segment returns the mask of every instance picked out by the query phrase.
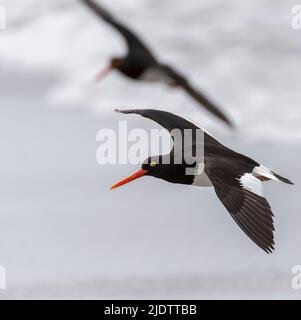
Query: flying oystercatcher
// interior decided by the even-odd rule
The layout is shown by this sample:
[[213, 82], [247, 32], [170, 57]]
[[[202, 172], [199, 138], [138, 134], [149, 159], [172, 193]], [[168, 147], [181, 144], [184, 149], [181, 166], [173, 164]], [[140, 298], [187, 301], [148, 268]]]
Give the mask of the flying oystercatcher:
[[[172, 134], [173, 146], [169, 154], [150, 157], [143, 162], [141, 169], [129, 177], [114, 185], [110, 189], [115, 189], [127, 183], [143, 176], [152, 176], [173, 183], [206, 187], [213, 186], [218, 197], [235, 221], [251, 240], [269, 254], [274, 248], [274, 234], [273, 215], [270, 205], [264, 197], [262, 191], [262, 182], [270, 180], [281, 181], [288, 184], [293, 184], [291, 181], [277, 174], [248, 157], [229, 149], [194, 124], [180, 117], [168, 112], [151, 109], [135, 109], [131, 110], [115, 110], [124, 114], [137, 114], [155, 121], [171, 133], [177, 129], [186, 139], [188, 145], [183, 143], [184, 139], [176, 139]], [[187, 147], [193, 148], [191, 155], [195, 155], [197, 147], [204, 149], [201, 157], [188, 158], [182, 157], [183, 161], [179, 163], [174, 160], [178, 154], [182, 155]], [[197, 139], [196, 132], [201, 132], [203, 139]]]
[[186, 91], [190, 96], [204, 107], [208, 111], [230, 126], [233, 126], [230, 120], [205, 94], [193, 88], [189, 81], [173, 68], [165, 64], [160, 63], [154, 56], [150, 49], [131, 31], [117, 20], [106, 10], [101, 6], [92, 0], [80, 0], [96, 13], [96, 15], [117, 29], [125, 39], [129, 51], [125, 57], [120, 57], [112, 58], [109, 66], [98, 75], [96, 79], [100, 80], [113, 70], [117, 70], [129, 78], [136, 80], [155, 81], [167, 83], [169, 86], [180, 87]]

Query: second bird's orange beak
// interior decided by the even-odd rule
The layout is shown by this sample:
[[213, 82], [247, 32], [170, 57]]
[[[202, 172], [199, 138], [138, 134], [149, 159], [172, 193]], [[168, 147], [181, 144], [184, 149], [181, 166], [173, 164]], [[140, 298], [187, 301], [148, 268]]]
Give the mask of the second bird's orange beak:
[[139, 170], [132, 175], [116, 184], [111, 187], [111, 190], [115, 189], [134, 180], [135, 180], [143, 176], [147, 173], [147, 171], [143, 169], [141, 169]]
[[98, 82], [99, 82], [107, 76], [114, 68], [114, 66], [113, 65], [109, 65], [109, 66], [100, 72], [95, 76], [95, 81]]

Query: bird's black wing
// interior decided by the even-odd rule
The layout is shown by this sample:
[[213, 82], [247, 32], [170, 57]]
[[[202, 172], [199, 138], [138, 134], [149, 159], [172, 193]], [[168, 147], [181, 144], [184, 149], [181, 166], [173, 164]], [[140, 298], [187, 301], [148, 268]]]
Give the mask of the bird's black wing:
[[[214, 150], [214, 152], [223, 152], [224, 155], [237, 155], [237, 153], [228, 148], [219, 142], [195, 124], [181, 117], [169, 112], [155, 109], [136, 109], [122, 110], [116, 109], [115, 111], [120, 113], [127, 114], [138, 114], [146, 118], [150, 119], [154, 121], [170, 132], [176, 129], [180, 130], [183, 136], [189, 134], [189, 133], [193, 135], [192, 143], [195, 143], [196, 134], [193, 134], [196, 130], [199, 134], [203, 135], [204, 143], [209, 146], [211, 151]], [[189, 131], [184, 132], [187, 128]]]
[[190, 148], [193, 154], [195, 151], [196, 142], [200, 143], [198, 144], [201, 157], [204, 153], [204, 141], [206, 133], [200, 128], [193, 123], [181, 117], [169, 112], [160, 110], [152, 109], [132, 109], [130, 110], [114, 110], [124, 114], [138, 114], [146, 118], [153, 120], [167, 130], [171, 135], [173, 142], [173, 147], [171, 152], [175, 154], [183, 154], [185, 148]]
[[[205, 171], [214, 187], [218, 197], [235, 221], [251, 240], [255, 242], [258, 246], [268, 253], [272, 252], [274, 248], [274, 237], [273, 233], [274, 229], [273, 222], [273, 214], [269, 204], [264, 197], [243, 186], [240, 179], [244, 174], [243, 165], [237, 165], [229, 159], [220, 160], [216, 159], [211, 161], [207, 158], [205, 162]], [[255, 179], [255, 183], [261, 184], [261, 182], [250, 174], [251, 179]]]
[[[195, 124], [181, 117], [169, 112], [155, 109], [132, 109], [128, 110], [114, 110], [124, 114], [138, 114], [146, 118], [153, 120], [167, 130], [171, 135], [173, 142], [173, 147], [171, 151], [175, 156], [181, 155], [181, 156], [185, 155], [185, 160], [189, 162], [190, 164], [195, 162], [204, 162], [204, 158], [208, 149], [215, 152], [221, 152], [226, 156], [236, 155], [236, 153], [216, 140]], [[179, 132], [181, 135], [180, 139], [177, 139]]]
[[117, 109], [114, 111], [119, 112], [125, 114], [138, 114], [144, 117], [152, 120], [156, 122], [166, 129], [170, 132], [175, 129], [181, 129], [179, 130], [190, 129], [201, 129], [193, 123], [181, 117], [169, 112], [160, 110], [152, 109], [139, 109], [121, 110]]
[[174, 80], [177, 85], [181, 87], [195, 100], [200, 104], [209, 112], [227, 124], [228, 126], [233, 127], [233, 124], [225, 113], [220, 110], [222, 109], [216, 105], [212, 100], [207, 97], [207, 95], [200, 91], [195, 89], [189, 82], [188, 80], [172, 68], [166, 65], [163, 66], [163, 67], [168, 75]]
[[152, 53], [142, 41], [131, 31], [126, 27], [117, 21], [111, 14], [95, 1], [91, 0], [80, 0], [85, 4], [98, 16], [105, 21], [110, 24], [118, 30], [124, 37], [127, 43], [129, 51], [129, 57], [133, 55], [134, 56], [142, 56], [147, 59], [151, 61], [156, 61]]

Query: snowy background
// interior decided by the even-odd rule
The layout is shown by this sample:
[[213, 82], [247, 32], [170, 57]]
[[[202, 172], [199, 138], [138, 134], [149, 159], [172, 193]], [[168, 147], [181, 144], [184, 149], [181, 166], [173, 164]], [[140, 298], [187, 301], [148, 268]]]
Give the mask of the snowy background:
[[[125, 52], [123, 40], [111, 27], [100, 21], [77, 0], [0, 0], [7, 10], [7, 29], [0, 31], [0, 133], [1, 139], [0, 184], [0, 262], [7, 270], [7, 290], [0, 292], [0, 298], [32, 299], [99, 298], [248, 298], [301, 298], [301, 290], [295, 292], [291, 286], [291, 266], [301, 263], [300, 161], [301, 143], [301, 89], [301, 30], [296, 31], [291, 28], [292, 8], [298, 1], [264, 0], [191, 0], [185, 1], [163, 0], [102, 0], [103, 4], [141, 35], [163, 61], [169, 62], [189, 76], [195, 85], [203, 88], [224, 106], [238, 127], [233, 133], [201, 109], [182, 92], [157, 84], [134, 83], [114, 73], [97, 86], [91, 80], [97, 71], [106, 65], [111, 56]], [[114, 107], [159, 107], [194, 119], [227, 145], [253, 158], [295, 182], [295, 187], [273, 182], [266, 184], [265, 192], [275, 214], [276, 251], [270, 256], [256, 247], [240, 230], [231, 219], [211, 188], [204, 189], [168, 184], [156, 179], [146, 178], [113, 192], [107, 191], [111, 185], [134, 171], [139, 166], [125, 165], [100, 166], [96, 162], [96, 132], [102, 128], [117, 129], [119, 120], [129, 120], [129, 126], [150, 129], [157, 126], [151, 122], [135, 116], [124, 116], [113, 113]]]

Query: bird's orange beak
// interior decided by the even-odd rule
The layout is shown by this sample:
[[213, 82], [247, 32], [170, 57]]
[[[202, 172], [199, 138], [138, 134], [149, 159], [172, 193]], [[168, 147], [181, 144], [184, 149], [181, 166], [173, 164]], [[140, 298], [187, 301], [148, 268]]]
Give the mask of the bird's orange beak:
[[100, 72], [95, 76], [95, 81], [98, 82], [99, 82], [105, 78], [114, 68], [114, 67], [111, 63], [110, 65]]
[[145, 170], [141, 169], [139, 170], [132, 175], [116, 184], [111, 187], [111, 190], [115, 189], [134, 180], [135, 180], [145, 175], [148, 172]]

